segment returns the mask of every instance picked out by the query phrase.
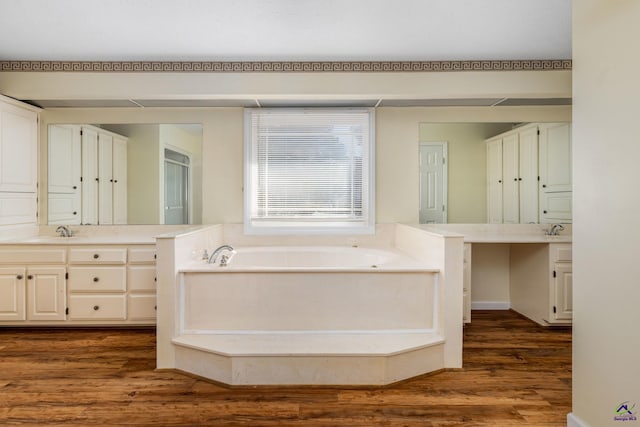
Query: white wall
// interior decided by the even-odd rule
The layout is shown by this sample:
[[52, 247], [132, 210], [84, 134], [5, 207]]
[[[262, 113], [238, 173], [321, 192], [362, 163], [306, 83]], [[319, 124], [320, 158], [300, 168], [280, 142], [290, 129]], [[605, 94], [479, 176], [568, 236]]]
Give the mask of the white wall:
[[640, 98], [638, 41], [640, 37], [640, 2], [633, 0], [582, 0], [573, 2], [574, 109], [573, 132], [574, 204], [573, 240], [574, 302], [573, 355], [573, 415], [593, 427], [621, 425], [635, 425], [639, 422], [617, 422], [613, 420], [615, 408], [623, 401], [632, 401], [640, 411], [640, 342], [638, 328], [640, 324], [640, 265], [637, 246], [640, 236], [638, 217], [640, 198], [638, 194], [640, 147], [638, 139], [638, 120], [640, 113], [638, 102]]

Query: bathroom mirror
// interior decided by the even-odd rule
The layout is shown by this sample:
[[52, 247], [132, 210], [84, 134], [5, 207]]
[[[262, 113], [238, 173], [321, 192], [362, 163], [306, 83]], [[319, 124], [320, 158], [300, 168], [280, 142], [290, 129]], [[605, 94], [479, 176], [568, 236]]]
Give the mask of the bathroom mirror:
[[48, 224], [116, 225], [121, 224], [202, 224], [202, 126], [198, 124], [52, 124], [48, 126]]
[[[417, 150], [420, 157], [420, 195], [420, 223], [489, 223], [487, 201], [487, 169], [490, 161], [487, 157], [487, 145], [486, 140], [514, 129], [526, 129], [528, 123], [419, 123], [419, 146]], [[554, 145], [562, 147], [553, 153], [554, 166], [564, 169], [559, 173], [555, 173], [554, 177], [569, 179], [567, 189], [559, 187], [547, 196], [554, 197], [545, 199], [545, 194], [540, 193], [540, 203], [546, 203], [556, 210], [556, 222], [570, 221], [571, 188], [570, 181], [571, 170], [570, 161], [570, 126], [564, 122], [541, 124], [540, 129], [547, 129], [548, 133], [539, 136], [541, 142], [544, 135], [550, 141], [554, 138]], [[504, 222], [547, 222], [545, 217], [535, 215], [535, 221], [529, 219], [523, 220], [521, 212], [520, 219], [510, 220], [505, 216]], [[444, 163], [435, 168], [430, 160], [438, 156], [445, 156]], [[556, 144], [561, 137], [568, 141], [569, 151], [563, 143]], [[535, 152], [539, 153], [536, 136]], [[568, 205], [569, 212], [561, 211]], [[536, 157], [535, 164], [537, 169], [538, 161]], [[524, 154], [524, 147], [519, 150]]]

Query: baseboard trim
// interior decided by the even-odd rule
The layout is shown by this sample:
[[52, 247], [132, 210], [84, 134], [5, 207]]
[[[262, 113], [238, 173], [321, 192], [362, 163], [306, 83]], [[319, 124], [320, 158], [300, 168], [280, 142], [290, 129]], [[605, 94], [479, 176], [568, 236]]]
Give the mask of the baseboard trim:
[[567, 427], [591, 427], [572, 413], [568, 413], [570, 414], [567, 414]]
[[471, 310], [510, 310], [511, 306], [510, 302], [496, 301], [471, 301]]

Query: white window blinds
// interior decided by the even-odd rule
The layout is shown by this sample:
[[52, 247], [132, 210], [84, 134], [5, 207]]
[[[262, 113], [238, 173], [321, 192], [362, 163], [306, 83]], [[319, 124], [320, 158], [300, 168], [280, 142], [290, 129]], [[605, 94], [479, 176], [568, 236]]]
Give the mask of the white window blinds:
[[245, 122], [246, 127], [245, 222], [249, 232], [262, 228], [273, 231], [277, 228], [289, 230], [293, 227], [311, 232], [315, 229], [319, 232], [332, 228], [346, 232], [373, 231], [373, 111], [369, 109], [250, 109], [246, 111]]

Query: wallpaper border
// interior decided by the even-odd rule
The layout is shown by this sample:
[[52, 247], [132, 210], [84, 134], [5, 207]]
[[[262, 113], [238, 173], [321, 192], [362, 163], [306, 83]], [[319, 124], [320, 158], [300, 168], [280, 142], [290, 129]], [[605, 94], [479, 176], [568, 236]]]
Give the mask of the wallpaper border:
[[477, 61], [360, 61], [338, 62], [289, 62], [285, 61], [265, 62], [173, 62], [151, 61], [95, 61], [0, 61], [0, 72], [116, 72], [135, 73], [139, 72], [218, 73], [243, 73], [247, 72], [260, 73], [314, 72], [454, 72], [477, 71], [531, 71], [572, 70], [572, 60], [479, 60]]

